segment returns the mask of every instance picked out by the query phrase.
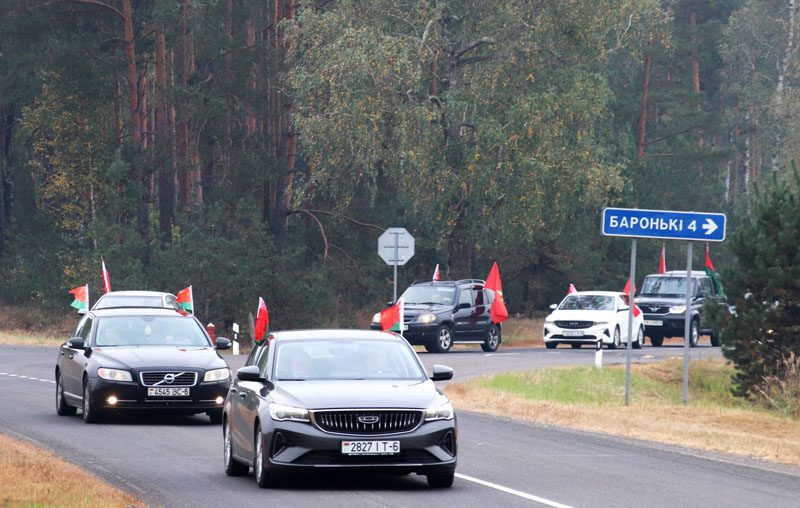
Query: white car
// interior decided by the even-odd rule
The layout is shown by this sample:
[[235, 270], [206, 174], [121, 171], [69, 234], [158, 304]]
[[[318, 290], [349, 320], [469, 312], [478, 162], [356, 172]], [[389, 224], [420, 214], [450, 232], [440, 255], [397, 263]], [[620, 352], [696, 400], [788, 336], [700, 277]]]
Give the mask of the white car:
[[[565, 297], [559, 305], [551, 305], [552, 313], [545, 318], [544, 331], [544, 341], [547, 349], [555, 349], [559, 343], [569, 344], [574, 348], [579, 348], [584, 344], [596, 345], [598, 340], [612, 349], [618, 348], [623, 342], [627, 343], [629, 311], [627, 297], [624, 293], [603, 291], [584, 291], [571, 293]], [[643, 312], [634, 318], [632, 347], [638, 349], [644, 344], [644, 333]]]

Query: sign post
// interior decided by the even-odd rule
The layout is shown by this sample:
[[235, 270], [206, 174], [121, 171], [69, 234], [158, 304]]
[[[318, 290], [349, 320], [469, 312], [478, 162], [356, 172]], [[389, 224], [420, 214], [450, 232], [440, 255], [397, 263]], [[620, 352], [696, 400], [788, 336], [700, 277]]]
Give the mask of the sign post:
[[687, 240], [687, 280], [684, 337], [684, 369], [683, 398], [684, 404], [688, 404], [688, 382], [690, 335], [691, 331], [690, 322], [692, 267], [692, 241], [723, 242], [726, 234], [726, 215], [718, 213], [688, 212], [678, 211], [614, 208], [604, 208], [602, 220], [602, 234], [606, 236], [632, 237], [631, 256], [630, 285], [626, 370], [625, 405], [629, 405], [630, 376], [633, 332], [633, 315], [635, 300], [636, 238], [643, 238]]
[[393, 298], [392, 303], [397, 302], [397, 266], [405, 265], [408, 260], [414, 255], [414, 237], [404, 228], [390, 228], [381, 234], [378, 240], [378, 254], [387, 264], [394, 267]]

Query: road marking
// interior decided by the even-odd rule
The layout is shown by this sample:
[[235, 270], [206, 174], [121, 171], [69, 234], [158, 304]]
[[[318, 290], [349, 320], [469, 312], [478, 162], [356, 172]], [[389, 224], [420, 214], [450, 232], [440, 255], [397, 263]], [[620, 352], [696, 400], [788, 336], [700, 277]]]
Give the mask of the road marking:
[[0, 372], [0, 376], [5, 376], [12, 377], [20, 379], [25, 379], [55, 384], [56, 382], [52, 380], [38, 378], [30, 376], [20, 375], [2, 372]]
[[490, 482], [458, 473], [454, 475], [461, 479], [494, 489], [503, 492], [555, 508], [571, 508], [570, 506], [553, 501], [530, 494], [506, 487]]
[[517, 355], [521, 353], [519, 353], [513, 352], [511, 353], [487, 353], [483, 356], [502, 356]]

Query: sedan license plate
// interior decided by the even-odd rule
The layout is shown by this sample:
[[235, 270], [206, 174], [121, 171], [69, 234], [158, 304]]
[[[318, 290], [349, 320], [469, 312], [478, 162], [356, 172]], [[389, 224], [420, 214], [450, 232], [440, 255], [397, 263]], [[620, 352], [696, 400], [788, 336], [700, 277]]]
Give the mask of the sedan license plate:
[[147, 394], [148, 396], [163, 397], [188, 397], [190, 394], [190, 389], [187, 387], [148, 387]]
[[341, 441], [341, 453], [345, 455], [391, 455], [400, 453], [400, 441]]
[[663, 325], [663, 321], [661, 320], [644, 320], [644, 325], [647, 326], [661, 326]]
[[580, 330], [565, 330], [564, 333], [565, 336], [575, 337], [579, 337], [584, 335], [584, 331]]
[[409, 325], [403, 325], [402, 328], [403, 331], [408, 331], [409, 327]]

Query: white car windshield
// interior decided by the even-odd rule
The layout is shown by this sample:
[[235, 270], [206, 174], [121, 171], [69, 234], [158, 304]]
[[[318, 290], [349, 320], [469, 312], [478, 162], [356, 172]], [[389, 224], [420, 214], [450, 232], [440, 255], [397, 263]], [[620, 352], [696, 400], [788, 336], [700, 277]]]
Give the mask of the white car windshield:
[[111, 316], [98, 318], [95, 346], [188, 346], [205, 347], [210, 345], [203, 331], [194, 319], [190, 317], [150, 316]]
[[94, 309], [122, 308], [125, 307], [148, 307], [161, 308], [165, 307], [164, 300], [161, 296], [145, 296], [123, 295], [105, 295], [95, 304]]
[[455, 297], [455, 287], [451, 286], [438, 286], [434, 284], [429, 285], [415, 285], [410, 287], [403, 293], [402, 297], [406, 305], [452, 305]]
[[[646, 277], [641, 291], [639, 296], [674, 297], [686, 296], [686, 276], [681, 277]], [[691, 293], [695, 295], [697, 282], [696, 279], [692, 279], [692, 289]]]
[[614, 298], [610, 296], [594, 295], [571, 295], [566, 297], [559, 307], [559, 310], [614, 310]]

